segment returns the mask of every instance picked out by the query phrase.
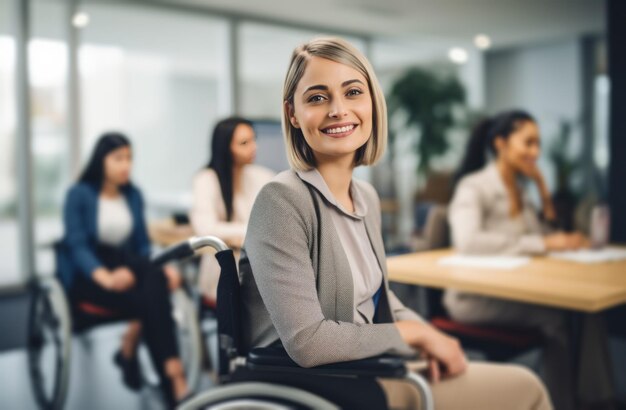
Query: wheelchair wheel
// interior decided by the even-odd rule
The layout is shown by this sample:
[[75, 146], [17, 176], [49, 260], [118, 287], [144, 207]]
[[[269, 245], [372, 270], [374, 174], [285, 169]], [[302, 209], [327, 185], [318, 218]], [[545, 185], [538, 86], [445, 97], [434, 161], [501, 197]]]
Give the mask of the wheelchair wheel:
[[40, 281], [35, 287], [32, 300], [28, 328], [28, 357], [31, 382], [36, 400], [40, 408], [56, 410], [63, 407], [66, 397], [68, 387], [71, 353], [71, 319], [64, 291], [58, 281], [52, 277]]
[[195, 392], [199, 384], [202, 368], [202, 347], [200, 326], [195, 305], [186, 293], [182, 289], [178, 289], [172, 295], [173, 316], [176, 324], [178, 344], [182, 362], [185, 369], [185, 373], [188, 386], [190, 392]]
[[183, 403], [179, 406], [178, 410], [233, 410], [238, 409], [261, 410], [339, 410], [338, 406], [320, 397], [306, 391], [291, 387], [266, 383], [247, 382], [243, 383], [237, 383], [215, 388], [200, 394]]

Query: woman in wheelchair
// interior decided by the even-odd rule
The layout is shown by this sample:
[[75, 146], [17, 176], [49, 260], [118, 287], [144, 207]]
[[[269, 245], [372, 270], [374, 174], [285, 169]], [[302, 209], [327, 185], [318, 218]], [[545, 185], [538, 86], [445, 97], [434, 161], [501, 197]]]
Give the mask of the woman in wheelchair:
[[[261, 190], [253, 207], [240, 262], [240, 272], [243, 306], [243, 335], [248, 348], [281, 343], [294, 361], [304, 367], [355, 360], [382, 354], [411, 356], [418, 352], [427, 358], [435, 403], [439, 409], [550, 409], [550, 400], [541, 382], [529, 371], [517, 366], [468, 363], [458, 342], [433, 328], [400, 302], [388, 287], [381, 223], [379, 198], [371, 185], [353, 178], [354, 167], [373, 164], [383, 155], [387, 139], [387, 120], [384, 96], [369, 62], [356, 48], [341, 39], [321, 38], [295, 48], [284, 83], [283, 100], [283, 128], [291, 170], [281, 173]], [[419, 408], [419, 395], [412, 386], [398, 381], [379, 380], [376, 388], [381, 387], [391, 408]], [[357, 388], [352, 394], [365, 394]]]
[[131, 144], [124, 135], [117, 133], [108, 133], [101, 136], [96, 145], [90, 160], [76, 184], [68, 192], [64, 209], [64, 221], [65, 233], [59, 255], [59, 272], [74, 310], [81, 304], [88, 303], [134, 320], [123, 338], [121, 349], [115, 356], [115, 362], [122, 369], [124, 382], [131, 389], [138, 390], [141, 384], [138, 360], [136, 354], [139, 337], [143, 336], [155, 368], [160, 377], [162, 390], [167, 402], [171, 405], [187, 394], [187, 386], [179, 357], [168, 287], [178, 287], [179, 275], [172, 267], [166, 267], [162, 270], [151, 264], [149, 260], [150, 246], [144, 218], [144, 205], [141, 193], [130, 181], [132, 158]]

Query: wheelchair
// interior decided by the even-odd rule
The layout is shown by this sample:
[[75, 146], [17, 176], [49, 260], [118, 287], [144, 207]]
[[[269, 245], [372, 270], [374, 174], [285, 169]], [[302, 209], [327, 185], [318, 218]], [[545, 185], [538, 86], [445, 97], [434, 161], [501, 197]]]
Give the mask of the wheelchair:
[[233, 373], [238, 369], [245, 369], [251, 372], [310, 376], [315, 375], [336, 378], [359, 378], [372, 380], [377, 378], [402, 379], [410, 383], [420, 392], [423, 409], [434, 410], [434, 401], [429, 385], [419, 372], [427, 367], [425, 361], [413, 361], [395, 356], [386, 355], [360, 360], [324, 365], [312, 368], [302, 368], [292, 360], [282, 346], [276, 346], [257, 348], [245, 352], [242, 339], [240, 283], [237, 268], [232, 251], [219, 238], [213, 237], [194, 238], [169, 248], [163, 252], [165, 257], [172, 256], [178, 258], [188, 257], [194, 254], [197, 249], [207, 246], [213, 247], [217, 252], [215, 256], [221, 268], [218, 290], [216, 311], [219, 355], [217, 367], [218, 379], [218, 386], [195, 395], [181, 404], [177, 410], [189, 410], [212, 409], [216, 410], [243, 409], [266, 410], [299, 409], [340, 409], [338, 405], [324, 398], [298, 387], [260, 381], [241, 381], [231, 380]]
[[[123, 322], [129, 318], [99, 306], [80, 302], [70, 307], [69, 299], [58, 277], [38, 277], [32, 283], [32, 297], [28, 327], [28, 354], [29, 374], [34, 395], [39, 408], [49, 410], [58, 410], [64, 407], [69, 386], [73, 336], [79, 336], [85, 341], [86, 332], [100, 325]], [[201, 375], [202, 351], [200, 330], [195, 306], [185, 290], [179, 288], [171, 294], [173, 309], [172, 313], [177, 330], [178, 344], [189, 388], [192, 393], [197, 388]], [[164, 251], [151, 260], [158, 265], [177, 260], [180, 254]], [[140, 359], [143, 383], [150, 386], [150, 372]], [[59, 245], [55, 244], [55, 252]]]

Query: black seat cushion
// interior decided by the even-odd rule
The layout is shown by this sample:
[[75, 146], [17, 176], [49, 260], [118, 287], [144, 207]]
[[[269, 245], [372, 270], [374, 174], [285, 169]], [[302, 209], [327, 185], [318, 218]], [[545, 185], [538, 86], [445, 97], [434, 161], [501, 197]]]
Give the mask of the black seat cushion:
[[282, 346], [271, 346], [273, 347], [255, 348], [250, 351], [247, 358], [247, 366], [253, 370], [271, 370], [294, 373], [324, 374], [337, 375], [349, 375], [363, 377], [401, 378], [406, 374], [406, 369], [404, 364], [406, 359], [395, 356], [385, 355], [364, 359], [323, 365], [312, 368], [302, 368], [292, 360]]

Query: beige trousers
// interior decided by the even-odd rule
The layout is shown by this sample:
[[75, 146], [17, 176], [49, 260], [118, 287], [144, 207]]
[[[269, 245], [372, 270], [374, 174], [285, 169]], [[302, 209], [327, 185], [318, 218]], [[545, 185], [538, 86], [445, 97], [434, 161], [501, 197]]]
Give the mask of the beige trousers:
[[[431, 385], [436, 410], [548, 410], [552, 408], [549, 396], [542, 383], [532, 372], [521, 366], [480, 363], [473, 362], [468, 365], [467, 369], [462, 375], [452, 378], [443, 380], [438, 383]], [[420, 409], [420, 396], [418, 390], [412, 385], [402, 380], [380, 379], [379, 383], [385, 392], [389, 406], [393, 410], [415, 410]]]

